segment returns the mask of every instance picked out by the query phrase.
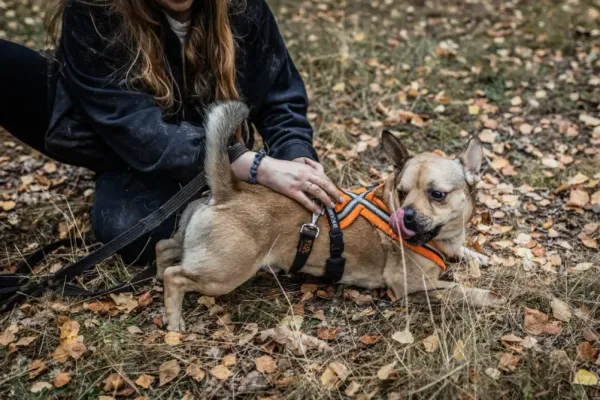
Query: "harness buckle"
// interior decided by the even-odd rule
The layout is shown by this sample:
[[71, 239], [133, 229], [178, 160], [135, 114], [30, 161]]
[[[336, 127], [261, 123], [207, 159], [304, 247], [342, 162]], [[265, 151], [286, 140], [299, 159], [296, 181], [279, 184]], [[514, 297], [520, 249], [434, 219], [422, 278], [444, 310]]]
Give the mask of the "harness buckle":
[[315, 238], [319, 237], [320, 230], [317, 224], [319, 218], [324, 212], [323, 207], [321, 207], [319, 212], [313, 212], [312, 214], [312, 218], [310, 223], [303, 224], [300, 229], [300, 234], [305, 234], [309, 231], [313, 233]]

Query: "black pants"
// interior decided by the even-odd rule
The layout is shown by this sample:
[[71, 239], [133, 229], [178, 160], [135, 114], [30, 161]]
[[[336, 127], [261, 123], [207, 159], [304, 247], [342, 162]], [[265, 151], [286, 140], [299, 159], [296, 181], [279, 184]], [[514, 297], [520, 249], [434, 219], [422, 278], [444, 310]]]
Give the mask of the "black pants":
[[[47, 104], [47, 60], [37, 52], [26, 47], [0, 39], [0, 125], [18, 139], [42, 153], [47, 155], [45, 148], [45, 135], [49, 122], [49, 115]], [[180, 186], [169, 179], [143, 174], [129, 168], [110, 172], [103, 172], [97, 175], [95, 198], [92, 213], [92, 227], [98, 241], [106, 243], [114, 238], [154, 211], [176, 193]], [[165, 222], [148, 236], [140, 239], [123, 250], [121, 254], [127, 263], [145, 264], [154, 261], [154, 245], [160, 240], [171, 236], [175, 228], [175, 217]]]

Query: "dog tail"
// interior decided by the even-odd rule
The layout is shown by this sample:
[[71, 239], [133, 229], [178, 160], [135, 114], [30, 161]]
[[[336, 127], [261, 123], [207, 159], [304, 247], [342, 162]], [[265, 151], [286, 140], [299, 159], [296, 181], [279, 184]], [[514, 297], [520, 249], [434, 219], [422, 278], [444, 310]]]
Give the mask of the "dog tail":
[[248, 107], [243, 103], [239, 101], [229, 101], [217, 103], [209, 108], [205, 124], [206, 144], [205, 171], [210, 189], [212, 198], [216, 201], [224, 201], [232, 194], [235, 189], [235, 178], [231, 170], [228, 153], [228, 147], [237, 129], [247, 118], [249, 114]]

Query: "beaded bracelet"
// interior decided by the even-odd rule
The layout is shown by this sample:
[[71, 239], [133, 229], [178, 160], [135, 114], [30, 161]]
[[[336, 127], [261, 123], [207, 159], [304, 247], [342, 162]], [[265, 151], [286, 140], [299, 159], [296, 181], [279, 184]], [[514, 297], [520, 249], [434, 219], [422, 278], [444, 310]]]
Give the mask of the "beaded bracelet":
[[262, 160], [266, 155], [266, 151], [264, 149], [260, 149], [255, 156], [254, 161], [249, 173], [249, 183], [252, 184], [256, 184], [257, 182], [257, 176], [258, 168]]

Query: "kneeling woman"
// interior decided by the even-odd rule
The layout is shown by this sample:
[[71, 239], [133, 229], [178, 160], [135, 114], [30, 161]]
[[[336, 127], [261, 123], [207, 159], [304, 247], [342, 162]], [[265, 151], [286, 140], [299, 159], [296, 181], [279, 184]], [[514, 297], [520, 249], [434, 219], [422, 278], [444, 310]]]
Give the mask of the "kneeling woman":
[[[317, 197], [330, 206], [338, 194], [318, 163], [312, 143], [312, 129], [306, 117], [307, 97], [303, 82], [288, 53], [273, 16], [264, 0], [59, 0], [48, 13], [49, 36], [57, 51], [47, 58], [28, 48], [6, 41], [0, 41], [0, 78], [3, 82], [0, 94], [0, 125], [22, 141], [56, 160], [89, 168], [97, 173], [95, 200], [92, 215], [92, 227], [98, 240], [108, 242], [151, 213], [177, 192], [179, 188], [203, 170], [205, 146], [203, 123], [206, 106], [215, 101], [242, 99], [251, 107], [250, 121], [257, 129], [268, 150], [268, 156], [259, 164], [257, 182], [293, 198], [311, 210], [315, 207], [310, 198]], [[127, 262], [147, 263], [154, 259], [154, 243], [173, 234], [174, 218], [123, 251], [122, 255]], [[233, 175], [247, 182], [255, 155], [243, 145], [235, 144], [230, 149]]]

